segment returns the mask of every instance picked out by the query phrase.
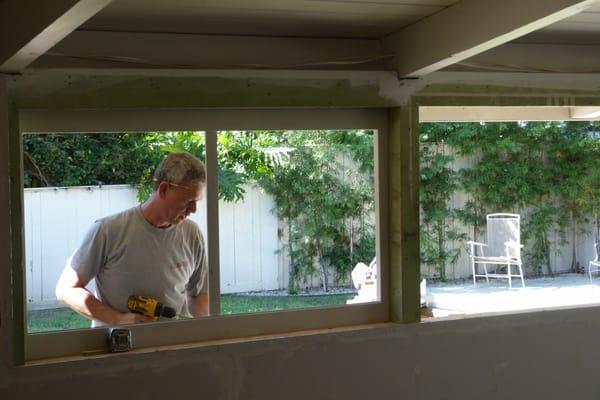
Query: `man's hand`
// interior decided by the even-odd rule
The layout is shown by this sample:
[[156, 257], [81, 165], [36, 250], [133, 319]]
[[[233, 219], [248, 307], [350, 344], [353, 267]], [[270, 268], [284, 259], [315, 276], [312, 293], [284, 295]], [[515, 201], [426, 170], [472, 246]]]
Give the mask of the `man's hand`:
[[119, 325], [132, 324], [145, 322], [150, 321], [154, 320], [153, 319], [145, 315], [137, 313], [121, 313], [117, 318], [116, 323], [114, 324]]

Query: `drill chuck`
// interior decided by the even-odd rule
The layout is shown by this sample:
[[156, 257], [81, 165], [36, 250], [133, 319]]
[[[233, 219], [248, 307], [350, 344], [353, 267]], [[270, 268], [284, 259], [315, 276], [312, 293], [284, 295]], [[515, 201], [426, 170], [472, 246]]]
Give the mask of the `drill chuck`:
[[168, 318], [174, 318], [176, 314], [175, 310], [171, 307], [166, 306], [162, 305], [164, 304], [158, 303], [156, 308], [155, 315], [156, 316], [160, 316]]

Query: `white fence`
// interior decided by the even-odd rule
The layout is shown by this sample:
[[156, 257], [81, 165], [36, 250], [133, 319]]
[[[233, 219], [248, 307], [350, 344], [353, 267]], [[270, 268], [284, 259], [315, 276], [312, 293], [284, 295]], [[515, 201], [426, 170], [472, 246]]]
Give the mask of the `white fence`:
[[[581, 267], [587, 270], [589, 260], [595, 258], [594, 247], [595, 237], [593, 232], [595, 228], [591, 223], [577, 226], [577, 234], [575, 240], [576, 255]], [[446, 278], [451, 280], [471, 277], [472, 273], [466, 245], [448, 240], [446, 244], [447, 249], [460, 247], [460, 255], [455, 263], [446, 266]], [[554, 273], [568, 272], [570, 270], [572, 255], [571, 240], [568, 236], [567, 241], [563, 246], [552, 246], [550, 253], [550, 265]], [[458, 157], [448, 167], [458, 172], [461, 168], [472, 168], [478, 161], [477, 155], [467, 157]], [[450, 208], [462, 208], [471, 197], [468, 193], [457, 191], [453, 195], [448, 204]], [[450, 228], [462, 233], [472, 234], [472, 231], [458, 221], [454, 221]], [[421, 272], [430, 276], [436, 272], [433, 266], [421, 265]], [[559, 236], [558, 232], [552, 232], [548, 238], [554, 243], [559, 243]], [[525, 256], [524, 260], [525, 274], [532, 273], [532, 269]], [[448, 154], [452, 154], [452, 149], [441, 144], [438, 148]], [[494, 212], [518, 212], [518, 210], [494, 210]], [[526, 221], [521, 220], [521, 238]], [[485, 237], [478, 237], [479, 241], [485, 241]], [[542, 272], [546, 273], [545, 265]], [[469, 240], [474, 240], [470, 236]]]
[[[75, 249], [92, 222], [100, 218], [136, 205], [136, 191], [127, 185], [97, 187], [47, 188], [24, 189], [25, 228], [26, 278], [27, 301], [30, 309], [48, 308], [58, 305], [55, 295], [55, 285], [64, 267], [65, 262]], [[271, 211], [274, 206], [273, 199], [253, 187], [246, 187], [246, 199], [237, 203], [219, 202], [219, 209], [221, 293], [229, 293], [254, 290], [269, 290], [283, 288], [287, 286], [286, 264], [276, 252], [278, 248], [278, 219]], [[206, 205], [200, 202], [197, 213], [190, 217], [206, 232]]]

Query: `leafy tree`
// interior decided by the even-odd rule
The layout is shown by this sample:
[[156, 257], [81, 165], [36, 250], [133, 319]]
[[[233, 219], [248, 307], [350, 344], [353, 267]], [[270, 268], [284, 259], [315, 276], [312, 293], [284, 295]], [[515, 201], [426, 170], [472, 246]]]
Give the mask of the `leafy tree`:
[[589, 129], [594, 129], [588, 136], [586, 140], [589, 150], [589, 156], [586, 169], [580, 179], [584, 180], [582, 184], [583, 188], [577, 201], [577, 204], [584, 209], [588, 210], [595, 226], [595, 242], [600, 244], [600, 139], [600, 135], [598, 135], [598, 124], [597, 122], [589, 126]]
[[598, 178], [598, 168], [600, 164], [598, 160], [598, 140], [589, 136], [590, 122], [569, 122], [563, 126], [562, 132], [549, 147], [548, 165], [550, 170], [551, 184], [559, 205], [558, 212], [562, 226], [570, 231], [571, 256], [571, 272], [579, 272], [581, 269], [577, 254], [577, 237], [586, 231], [579, 227], [586, 223], [590, 212], [597, 214], [596, 206], [600, 185]]
[[[247, 141], [246, 137], [252, 135], [244, 135], [239, 132], [224, 132], [218, 136], [217, 149], [219, 193], [219, 198], [228, 201], [238, 201], [243, 199], [245, 192], [243, 185], [260, 174], [267, 173], [270, 168], [260, 156], [260, 152], [252, 151], [252, 140], [244, 146], [244, 142]], [[205, 147], [204, 134], [200, 132], [189, 132], [152, 133], [148, 135], [153, 138], [154, 147], [152, 151], [160, 158], [172, 152], [178, 152], [185, 151], [193, 154], [201, 160], [205, 160]], [[149, 170], [141, 177], [138, 195], [140, 202], [145, 200], [151, 194], [153, 185], [152, 178], [153, 170]], [[236, 136], [239, 140], [231, 140]]]
[[25, 187], [95, 185], [122, 184], [136, 184], [143, 172], [154, 167], [152, 153], [148, 150], [152, 143], [144, 134], [126, 133], [121, 135], [109, 134], [88, 134], [84, 135], [76, 134], [45, 134], [25, 135], [23, 139], [24, 163], [24, 181]]
[[[372, 179], [361, 178], [349, 168], [341, 166], [340, 155], [369, 154], [370, 159], [359, 159], [358, 164], [368, 166], [372, 159], [372, 146], [370, 152], [365, 150], [372, 138], [360, 131], [334, 132], [311, 131], [307, 132], [289, 132], [282, 136], [280, 144], [289, 148], [285, 161], [273, 167], [274, 175], [269, 179], [262, 179], [259, 184], [275, 197], [279, 217], [286, 222], [288, 237], [288, 250], [291, 260], [289, 289], [293, 292], [297, 280], [307, 278], [317, 271], [321, 277], [323, 289], [327, 292], [329, 285], [326, 266], [335, 268], [337, 280], [346, 275], [353, 264], [352, 256], [357, 253], [361, 258], [370, 251], [372, 256], [374, 247], [372, 223], [365, 223], [365, 214], [372, 211], [374, 205]], [[355, 229], [353, 221], [358, 218], [362, 223]], [[354, 141], [359, 136], [363, 141]]]

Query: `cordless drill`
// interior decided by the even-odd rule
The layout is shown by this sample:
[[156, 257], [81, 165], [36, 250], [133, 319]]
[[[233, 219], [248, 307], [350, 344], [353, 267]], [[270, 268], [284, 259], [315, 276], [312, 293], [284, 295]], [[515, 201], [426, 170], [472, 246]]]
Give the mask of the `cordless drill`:
[[173, 318], [176, 314], [175, 308], [166, 306], [154, 299], [145, 296], [137, 295], [133, 295], [129, 297], [127, 304], [129, 310], [135, 313], [142, 314], [155, 319], [159, 317]]

